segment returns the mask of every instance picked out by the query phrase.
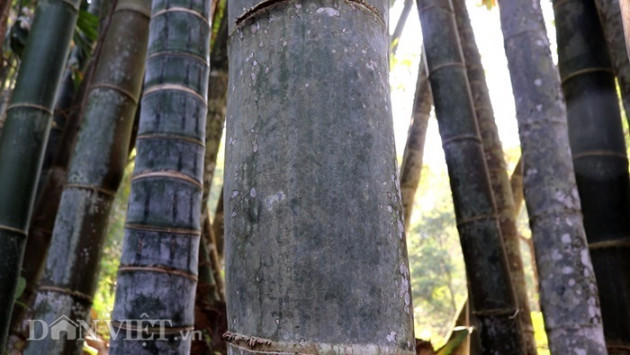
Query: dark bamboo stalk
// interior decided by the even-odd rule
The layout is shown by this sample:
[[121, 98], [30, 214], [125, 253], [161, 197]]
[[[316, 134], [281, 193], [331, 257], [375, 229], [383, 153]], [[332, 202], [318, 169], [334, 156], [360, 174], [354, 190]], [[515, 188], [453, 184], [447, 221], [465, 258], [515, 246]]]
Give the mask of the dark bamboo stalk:
[[80, 0], [50, 0], [39, 3], [20, 67], [17, 81], [7, 113], [7, 118], [0, 137], [0, 174], [2, 181], [0, 188], [0, 251], [3, 256], [0, 261], [0, 347], [4, 347], [6, 341], [27, 233], [34, 202], [36, 188], [40, 170], [40, 165], [50, 126], [55, 95], [60, 80], [77, 16]]
[[628, 173], [628, 163], [614, 76], [604, 37], [593, 0], [564, 0], [554, 2], [560, 76], [567, 106], [569, 136], [577, 185], [581, 201], [585, 229], [598, 286], [605, 338], [610, 353], [630, 351], [630, 260], [630, 177]]
[[536, 259], [540, 281], [540, 297], [551, 354], [565, 354], [579, 352], [590, 354], [606, 354], [596, 284], [582, 222], [580, 202], [576, 186], [567, 133], [566, 112], [557, 72], [552, 60], [542, 13], [538, 0], [501, 0], [499, 4], [504, 42], [515, 100], [524, 168], [524, 191], [536, 253]]
[[485, 352], [509, 353], [513, 354], [524, 353], [524, 341], [520, 322], [516, 316], [518, 308], [512, 287], [495, 204], [493, 197], [467, 75], [451, 1], [435, 0], [418, 0], [418, 4], [431, 85], [437, 117], [448, 169], [457, 223], [471, 292], [472, 308], [481, 325], [480, 332], [482, 347]]
[[[210, 2], [201, 0], [153, 0], [145, 78], [136, 148], [137, 154], [129, 201], [112, 324], [118, 335], [111, 343], [110, 354], [185, 353], [190, 352], [194, 326], [194, 302], [198, 270], [198, 257], [201, 228], [201, 209], [205, 129], [209, 68], [208, 63], [210, 35], [209, 20]], [[162, 327], [151, 327], [150, 321], [144, 320], [147, 316], [155, 320], [163, 320]], [[146, 341], [128, 341], [141, 335]]]
[[508, 267], [516, 297], [526, 353], [535, 355], [537, 353], [527, 294], [527, 288], [520, 249], [520, 241], [516, 224], [514, 200], [504, 158], [503, 150], [495, 120], [484, 70], [466, 5], [465, 0], [452, 0], [465, 63], [474, 106], [482, 142], [492, 190], [499, 218], [499, 224], [508, 262]]
[[[150, 0], [119, 1], [112, 16], [112, 24], [104, 40], [99, 60], [87, 93], [87, 104], [69, 169], [67, 182], [64, 187], [52, 237], [52, 242], [47, 258], [45, 274], [41, 282], [35, 302], [33, 317], [52, 325], [62, 315], [77, 323], [88, 321], [93, 295], [96, 290], [101, 253], [112, 203], [121, 181], [127, 163], [129, 139], [142, 84], [150, 15]], [[29, 342], [25, 354], [40, 354], [46, 352], [58, 354], [73, 354], [81, 351], [82, 342], [75, 339], [53, 339], [51, 334], [43, 339]]]
[[605, 39], [610, 56], [612, 66], [619, 83], [623, 107], [626, 112], [626, 118], [630, 125], [630, 62], [627, 55], [626, 46], [624, 39], [624, 32], [620, 7], [619, 0], [595, 0]]

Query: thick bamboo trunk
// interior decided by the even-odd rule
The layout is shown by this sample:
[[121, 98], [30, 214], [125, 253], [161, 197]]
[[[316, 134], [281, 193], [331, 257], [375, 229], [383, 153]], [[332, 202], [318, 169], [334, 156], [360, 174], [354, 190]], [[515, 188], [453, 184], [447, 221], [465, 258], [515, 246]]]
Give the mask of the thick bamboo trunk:
[[517, 228], [513, 195], [504, 158], [503, 150], [495, 120], [483, 66], [466, 6], [465, 0], [452, 0], [465, 63], [479, 129], [483, 145], [484, 154], [488, 168], [491, 186], [499, 218], [499, 224], [507, 257], [509, 270], [519, 310], [518, 317], [521, 323], [526, 353], [531, 354], [536, 354], [536, 348], [525, 279], [520, 249], [520, 240]]
[[567, 105], [569, 135], [578, 190], [582, 204], [585, 229], [598, 287], [606, 342], [611, 353], [630, 352], [630, 268], [630, 177], [628, 173], [628, 163], [614, 76], [600, 24], [593, 0], [565, 0], [554, 4], [557, 34], [559, 67], [563, 90]]
[[[106, 36], [97, 66], [87, 94], [87, 100], [80, 131], [69, 168], [67, 183], [64, 188], [54, 228], [44, 276], [40, 284], [34, 305], [33, 318], [51, 324], [61, 316], [65, 316], [75, 322], [88, 321], [93, 296], [97, 283], [98, 268], [112, 203], [127, 164], [128, 143], [142, 84], [150, 15], [150, 0], [119, 1], [112, 18], [112, 23]], [[74, 339], [53, 339], [51, 334], [43, 339], [29, 342], [24, 354], [72, 354], [80, 352], [82, 342]]]
[[626, 118], [630, 124], [630, 62], [627, 55], [626, 44], [624, 40], [624, 31], [619, 0], [595, 0], [601, 23], [614, 71], [617, 77], [621, 93], [623, 106], [627, 114]]
[[405, 231], [407, 231], [409, 227], [415, 196], [420, 180], [423, 163], [423, 155], [427, 129], [430, 111], [433, 103], [427, 72], [425, 59], [423, 55], [420, 61], [412, 114], [411, 123], [409, 128], [400, 171], [400, 179], [401, 197], [404, 214]]
[[40, 170], [40, 165], [50, 126], [55, 95], [60, 80], [77, 16], [80, 0], [51, 0], [39, 2], [19, 72], [18, 77], [0, 139], [0, 202], [0, 252], [3, 256], [0, 261], [0, 347], [4, 346], [10, 321], [16, 287], [35, 195], [35, 191]]
[[520, 321], [516, 316], [518, 308], [512, 287], [495, 204], [493, 197], [467, 75], [451, 1], [435, 0], [419, 0], [418, 4], [431, 85], [437, 117], [448, 169], [457, 223], [471, 294], [472, 308], [481, 325], [480, 333], [482, 346], [485, 352], [509, 353], [513, 354], [524, 353], [525, 345]]
[[524, 168], [524, 191], [536, 253], [536, 258], [540, 282], [540, 297], [550, 349], [553, 354], [566, 354], [580, 352], [587, 354], [606, 354], [596, 284], [586, 241], [582, 220], [580, 202], [576, 187], [567, 131], [566, 112], [557, 71], [552, 60], [542, 14], [538, 0], [501, 0], [499, 4], [504, 41], [515, 99]]
[[230, 0], [228, 4], [230, 76], [228, 104], [225, 184], [226, 298], [228, 302], [228, 351], [240, 354], [279, 352], [340, 353], [389, 353], [410, 354], [414, 351], [413, 319], [403, 219], [397, 176], [389, 97], [388, 64], [387, 4], [380, 0], [352, 1], [308, 0], [298, 2], [286, 1]]
[[[128, 354], [189, 353], [194, 326], [194, 302], [197, 280], [198, 256], [201, 228], [201, 208], [205, 129], [207, 105], [209, 41], [210, 37], [209, 18], [210, 2], [201, 0], [153, 0], [147, 62], [136, 148], [137, 154], [126, 219], [125, 234], [119, 271], [115, 305], [111, 323], [118, 335], [111, 343], [110, 354]], [[141, 335], [146, 341], [129, 341]], [[150, 320], [162, 320], [158, 327]]]

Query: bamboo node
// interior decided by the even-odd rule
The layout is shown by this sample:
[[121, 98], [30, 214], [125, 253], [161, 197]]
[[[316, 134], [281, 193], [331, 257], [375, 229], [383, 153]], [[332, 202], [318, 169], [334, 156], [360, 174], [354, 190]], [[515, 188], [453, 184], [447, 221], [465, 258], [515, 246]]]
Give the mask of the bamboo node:
[[568, 80], [569, 80], [578, 76], [593, 73], [602, 72], [609, 73], [613, 75], [614, 75], [614, 73], [611, 68], [601, 67], [595, 67], [591, 68], [587, 68], [575, 71], [569, 74], [562, 78], [561, 82], [563, 86]]
[[576, 160], [580, 158], [595, 156], [606, 156], [619, 158], [627, 162], [629, 160], [628, 159], [625, 153], [621, 153], [612, 151], [604, 150], [592, 150], [590, 151], [586, 151], [578, 153], [573, 155], [573, 160]]
[[69, 0], [60, 0], [60, 2], [64, 3], [70, 6], [74, 11], [74, 12], [78, 13], [79, 11], [80, 2], [79, 4], [73, 2]]
[[50, 109], [46, 107], [41, 105], [24, 102], [25, 103], [17, 103], [9, 105], [6, 110], [8, 111], [12, 109], [19, 108], [32, 108], [37, 110], [42, 111], [49, 115], [53, 116], [53, 111]]
[[179, 12], [186, 13], [195, 17], [202, 20], [209, 28], [210, 25], [208, 19], [200, 13], [194, 10], [189, 9], [184, 7], [175, 6], [164, 9], [159, 10], [152, 14], [152, 18], [154, 18], [168, 13], [175, 12]]
[[169, 170], [162, 171], [155, 171], [141, 172], [134, 175], [131, 180], [132, 182], [138, 180], [146, 178], [157, 177], [161, 177], [165, 178], [174, 179], [190, 183], [201, 189], [203, 188], [202, 183], [195, 179], [187, 175], [177, 171]]
[[137, 96], [130, 92], [118, 86], [106, 83], [98, 83], [91, 85], [89, 92], [90, 91], [100, 88], [109, 89], [113, 90], [120, 93], [124, 96], [131, 100], [134, 104], [138, 105], [138, 100]]
[[268, 339], [251, 336], [243, 335], [236, 333], [227, 331], [221, 337], [228, 342], [240, 343], [238, 342], [246, 343], [250, 347], [255, 347], [258, 345], [270, 345], [274, 342]]
[[207, 105], [207, 101], [205, 97], [196, 91], [186, 86], [177, 84], [160, 84], [156, 85], [150, 87], [145, 90], [143, 94], [143, 98], [152, 94], [157, 93], [161, 91], [177, 91], [186, 93], [191, 95], [202, 102], [204, 106]]
[[181, 135], [167, 134], [160, 133], [158, 134], [144, 134], [140, 135], [135, 139], [138, 140], [163, 139], [179, 140], [182, 141], [195, 144], [205, 148], [204, 141], [191, 137]]
[[76, 290], [49, 285], [44, 285], [39, 287], [38, 292], [54, 292], [64, 294], [88, 303], [91, 305], [93, 302], [93, 298], [86, 294]]
[[588, 246], [590, 250], [594, 250], [612, 248], [626, 248], [630, 247], [630, 238], [621, 238], [623, 239], [610, 240], [591, 243], [590, 242]]
[[26, 237], [27, 235], [27, 231], [17, 228], [5, 225], [0, 224], [0, 230], [4, 230], [20, 234], [21, 236]]
[[70, 183], [69, 183], [64, 186], [64, 188], [73, 188], [77, 189], [88, 190], [98, 193], [113, 197], [116, 195], [116, 191], [111, 190], [100, 187], [82, 184]]
[[190, 235], [199, 236], [201, 233], [201, 231], [192, 229], [175, 228], [145, 225], [133, 224], [126, 224], [125, 227], [127, 229], [138, 230], [161, 233], [178, 234]]
[[508, 316], [508, 318], [513, 319], [517, 316], [519, 312], [518, 308], [504, 308], [502, 309], [495, 309], [481, 310], [477, 311], [473, 310], [473, 314], [477, 316]]
[[499, 218], [497, 214], [487, 214], [483, 215], [480, 215], [467, 218], [457, 221], [457, 227], [470, 223], [482, 220], [495, 219]]
[[198, 279], [197, 276], [188, 272], [181, 270], [169, 268], [157, 265], [149, 265], [145, 266], [123, 266], [119, 267], [118, 271], [119, 273], [130, 272], [151, 272], [170, 275], [175, 276], [183, 277], [191, 280], [197, 283]]
[[136, 6], [132, 3], [127, 1], [118, 4], [115, 10], [115, 12], [122, 11], [128, 11], [136, 13], [150, 20], [151, 16], [150, 10], [148, 11], [142, 6]]
[[464, 63], [460, 62], [451, 62], [449, 63], [444, 63], [436, 66], [432, 68], [430, 68], [428, 75], [430, 77], [438, 71], [442, 69], [443, 69], [451, 67], [458, 67], [464, 69], [465, 69], [465, 67]]
[[455, 141], [466, 140], [471, 140], [477, 142], [481, 144], [482, 143], [481, 139], [478, 135], [472, 134], [461, 134], [463, 135], [458, 135], [442, 140], [442, 145], [444, 146]]

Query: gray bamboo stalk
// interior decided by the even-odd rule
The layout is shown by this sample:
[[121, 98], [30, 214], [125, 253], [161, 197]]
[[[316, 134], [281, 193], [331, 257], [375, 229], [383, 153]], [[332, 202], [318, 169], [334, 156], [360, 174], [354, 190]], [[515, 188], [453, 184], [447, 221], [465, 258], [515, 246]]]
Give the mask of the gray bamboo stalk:
[[472, 98], [451, 1], [435, 0], [417, 0], [431, 85], [437, 117], [448, 169], [458, 229], [466, 266], [473, 312], [481, 325], [480, 334], [483, 351], [510, 354], [524, 353], [525, 345], [520, 321], [516, 316], [518, 308], [512, 287], [495, 204], [492, 192]]
[[536, 253], [536, 258], [540, 281], [540, 299], [551, 353], [558, 354], [580, 353], [593, 354], [606, 354], [596, 284], [586, 241], [570, 152], [567, 130], [566, 111], [557, 71], [552, 61], [546, 30], [538, 0], [500, 0], [499, 5], [504, 42], [515, 100], [524, 165], [524, 191]]
[[[87, 103], [73, 155], [69, 167], [67, 183], [64, 187], [43, 277], [36, 296], [33, 314], [33, 318], [52, 324], [62, 315], [77, 323], [89, 321], [89, 312], [97, 283], [98, 268], [112, 203], [121, 181], [127, 161], [129, 139], [142, 84], [150, 15], [150, 0], [119, 1], [112, 17], [112, 23], [104, 41], [99, 60], [87, 93]], [[72, 354], [81, 352], [82, 342], [75, 339], [55, 339], [50, 334], [43, 339], [29, 342], [24, 354]]]
[[465, 0], [452, 0], [468, 78], [481, 138], [492, 190], [499, 218], [499, 224], [507, 257], [509, 270], [518, 306], [518, 317], [521, 323], [526, 354], [537, 354], [527, 292], [527, 288], [520, 249], [520, 240], [516, 224], [513, 194], [508, 176], [503, 150], [495, 120], [484, 70], [467, 9]]
[[605, 38], [613, 68], [619, 84], [624, 109], [626, 113], [626, 118], [630, 124], [630, 62], [628, 58], [625, 40], [624, 39], [624, 32], [620, 7], [619, 0], [595, 0]]
[[630, 176], [628, 172], [628, 161], [614, 76], [603, 33], [593, 0], [567, 0], [554, 2], [558, 51], [558, 63], [563, 90], [567, 105], [568, 129], [577, 185], [581, 201], [585, 229], [598, 287], [605, 338], [610, 353], [630, 352], [630, 291]]
[[240, 354], [276, 352], [329, 353], [414, 353], [413, 319], [403, 219], [397, 176], [389, 97], [388, 64], [387, 4], [380, 0], [350, 1], [311, 0], [297, 2], [289, 1], [229, 0], [229, 77], [225, 185], [226, 297], [228, 304], [228, 351]]
[[401, 197], [404, 214], [405, 231], [407, 231], [409, 227], [416, 192], [420, 181], [423, 162], [423, 157], [426, 134], [431, 107], [433, 102], [426, 67], [426, 62], [423, 54], [419, 65], [418, 74], [411, 121], [409, 128], [400, 171], [400, 177]]
[[0, 271], [0, 348], [4, 348], [8, 331], [18, 278], [39, 175], [40, 165], [50, 126], [55, 95], [63, 70], [79, 7], [80, 0], [51, 0], [39, 2], [18, 75], [17, 81], [7, 113], [7, 117], [0, 138], [0, 229]]
[[[208, 63], [210, 35], [209, 21], [210, 2], [202, 0], [153, 0], [145, 78], [136, 148], [136, 164], [132, 179], [115, 303], [111, 324], [118, 336], [111, 340], [111, 354], [184, 354], [190, 351], [194, 317], [195, 292], [197, 283], [198, 255], [201, 230], [201, 211], [205, 128], [209, 67]], [[146, 341], [129, 341], [141, 337]], [[160, 326], [153, 326], [160, 319]]]
[[626, 50], [630, 61], [630, 0], [619, 0], [619, 4], [621, 11], [624, 33], [624, 37], [626, 46]]

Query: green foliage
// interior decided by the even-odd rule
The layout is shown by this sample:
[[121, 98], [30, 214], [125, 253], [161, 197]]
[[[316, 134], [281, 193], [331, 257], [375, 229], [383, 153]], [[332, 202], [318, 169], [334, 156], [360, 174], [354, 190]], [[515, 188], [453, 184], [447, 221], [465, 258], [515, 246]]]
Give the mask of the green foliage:
[[412, 222], [407, 238], [409, 254], [416, 335], [424, 340], [430, 340], [435, 348], [443, 343], [450, 330], [459, 307], [465, 299], [467, 292], [464, 265], [456, 227], [447, 173], [445, 169], [433, 170], [425, 165], [422, 172], [422, 178], [416, 197]]
[[[108, 231], [101, 260], [99, 281], [92, 308], [92, 319], [106, 320], [110, 319], [114, 304], [116, 281], [116, 277], [120, 259], [123, 239], [125, 217], [127, 208], [127, 202], [130, 190], [130, 183], [134, 165], [132, 160], [125, 170], [125, 174], [119, 190], [116, 195], [110, 216]], [[106, 338], [109, 335], [106, 331], [100, 334]]]

